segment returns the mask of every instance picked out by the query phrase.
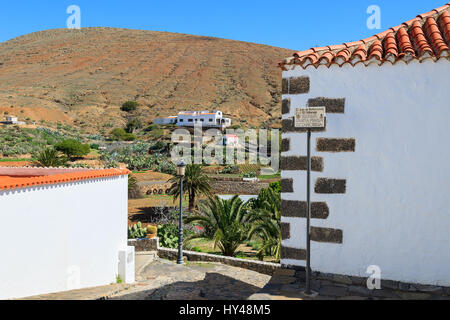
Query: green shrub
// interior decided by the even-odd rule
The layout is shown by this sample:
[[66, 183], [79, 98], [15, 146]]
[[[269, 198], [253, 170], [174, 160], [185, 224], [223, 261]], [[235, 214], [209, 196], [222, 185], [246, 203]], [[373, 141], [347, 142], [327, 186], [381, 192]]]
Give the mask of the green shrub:
[[159, 224], [157, 233], [159, 240], [159, 242], [162, 247], [171, 248], [177, 248], [178, 246], [178, 228], [176, 225], [172, 224], [166, 224], [164, 225], [160, 225]]
[[63, 152], [66, 155], [70, 158], [82, 157], [83, 156], [88, 154], [91, 150], [89, 145], [87, 144], [83, 144], [80, 142], [74, 139], [68, 139], [55, 145], [56, 150]]
[[99, 150], [99, 147], [101, 147], [97, 144], [92, 144], [91, 143], [90, 148], [95, 150]]
[[137, 137], [134, 134], [128, 133], [123, 129], [121, 128], [115, 128], [117, 129], [113, 129], [110, 133], [110, 137], [112, 140], [121, 141], [132, 141], [136, 140]]
[[278, 193], [281, 193], [281, 181], [276, 181], [278, 182], [273, 182], [269, 184], [269, 187], [274, 191]]
[[129, 112], [136, 110], [139, 105], [138, 102], [134, 101], [128, 101], [124, 103], [121, 108], [122, 111]]
[[137, 129], [141, 129], [143, 126], [142, 120], [138, 118], [134, 118], [132, 119], [131, 119], [127, 122], [125, 130], [128, 133], [132, 133]]
[[246, 178], [253, 178], [257, 177], [257, 173], [255, 172], [250, 172], [243, 174], [243, 177]]

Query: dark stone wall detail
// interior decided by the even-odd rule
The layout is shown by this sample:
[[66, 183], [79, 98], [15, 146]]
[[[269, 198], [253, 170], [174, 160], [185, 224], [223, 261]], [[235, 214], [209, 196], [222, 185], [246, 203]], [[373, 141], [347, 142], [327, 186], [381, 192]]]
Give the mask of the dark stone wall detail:
[[[300, 201], [282, 200], [281, 207], [281, 215], [284, 217], [307, 218], [307, 205], [306, 201]], [[329, 210], [328, 205], [324, 202], [311, 202], [311, 218], [316, 219], [327, 219], [329, 215]]]
[[290, 239], [290, 224], [288, 223], [281, 223], [281, 234], [282, 240], [285, 240]]
[[288, 138], [284, 138], [283, 140], [282, 138], [281, 148], [281, 152], [286, 152], [290, 150], [290, 139]]
[[302, 260], [306, 260], [306, 250], [304, 249], [299, 249], [281, 246], [281, 257], [284, 259]]
[[324, 228], [315, 227], [311, 227], [311, 240], [316, 242], [337, 243], [341, 244], [343, 241], [343, 231], [338, 229]]
[[[303, 170], [303, 171], [307, 170], [307, 156], [291, 156], [289, 157], [281, 157], [281, 161], [280, 166], [281, 170], [292, 171]], [[322, 157], [318, 157], [314, 156], [316, 157], [311, 157], [311, 171], [322, 172], [324, 168], [323, 159]]]
[[316, 150], [319, 152], [355, 152], [356, 144], [356, 140], [353, 138], [316, 138]]
[[304, 76], [300, 77], [282, 78], [282, 94], [304, 94], [309, 92], [310, 90], [310, 81], [309, 77]]
[[289, 99], [283, 99], [282, 102], [282, 114], [286, 114], [290, 112], [291, 104], [291, 100]]
[[293, 179], [281, 179], [281, 189], [282, 193], [292, 193], [293, 191]]
[[[284, 133], [288, 133], [293, 132], [302, 133], [307, 132], [307, 129], [301, 128], [296, 128], [295, 126], [294, 117], [290, 117], [286, 119], [282, 119], [282, 132]], [[327, 121], [325, 118], [325, 127], [323, 128], [314, 128], [310, 130], [313, 132], [326, 132]]]
[[322, 107], [322, 106], [326, 107], [326, 112], [329, 113], [344, 113], [345, 109], [345, 98], [331, 98], [317, 97], [319, 98], [309, 99], [307, 103], [308, 107]]
[[344, 194], [346, 191], [346, 180], [344, 179], [336, 179], [322, 178], [318, 178], [315, 185], [315, 193], [320, 194]]

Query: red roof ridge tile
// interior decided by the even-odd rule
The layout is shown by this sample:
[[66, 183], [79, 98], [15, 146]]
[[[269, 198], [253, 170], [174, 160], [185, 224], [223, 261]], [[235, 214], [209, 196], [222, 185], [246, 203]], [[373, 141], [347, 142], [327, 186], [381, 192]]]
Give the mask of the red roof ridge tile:
[[387, 61], [394, 63], [400, 60], [407, 62], [412, 59], [417, 59], [421, 61], [423, 59], [432, 58], [436, 61], [443, 57], [450, 59], [450, 2], [440, 7], [418, 15], [414, 18], [401, 24], [374, 35], [368, 38], [357, 41], [344, 43], [345, 44], [313, 48], [303, 51], [296, 52], [293, 57], [284, 60], [278, 64], [283, 70], [287, 70], [285, 65], [298, 64], [305, 68], [312, 66], [317, 68], [321, 65], [326, 65], [329, 67], [333, 64], [337, 64], [341, 66], [345, 63], [349, 63], [353, 65], [357, 63], [363, 62], [367, 65], [373, 62], [373, 59], [378, 60], [380, 65]]

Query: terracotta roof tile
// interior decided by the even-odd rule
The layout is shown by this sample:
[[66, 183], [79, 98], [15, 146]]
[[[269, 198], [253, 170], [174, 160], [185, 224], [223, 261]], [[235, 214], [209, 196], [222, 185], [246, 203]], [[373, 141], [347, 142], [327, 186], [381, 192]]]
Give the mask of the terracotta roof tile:
[[312, 66], [339, 64], [349, 63], [353, 65], [357, 63], [363, 62], [367, 65], [375, 59], [380, 61], [380, 65], [387, 61], [394, 63], [400, 60], [423, 59], [430, 58], [437, 59], [450, 56], [450, 3], [438, 8], [434, 9], [427, 13], [421, 14], [414, 18], [397, 26], [363, 40], [345, 43], [341, 45], [314, 48], [304, 51], [296, 52], [294, 55], [295, 59], [285, 59], [279, 64], [282, 69], [286, 69], [285, 66], [292, 64], [299, 64], [304, 68]]
[[0, 190], [5, 190], [23, 188], [34, 186], [56, 184], [64, 182], [68, 182], [108, 177], [124, 175], [128, 175], [130, 171], [126, 169], [95, 169], [87, 170], [89, 169], [80, 170], [62, 169], [42, 168], [38, 169], [34, 168], [3, 168], [0, 172]]

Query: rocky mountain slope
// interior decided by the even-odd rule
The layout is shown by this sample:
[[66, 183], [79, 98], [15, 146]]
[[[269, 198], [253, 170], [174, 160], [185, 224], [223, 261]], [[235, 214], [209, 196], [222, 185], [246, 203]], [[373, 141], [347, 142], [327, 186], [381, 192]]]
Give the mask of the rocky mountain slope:
[[250, 43], [207, 37], [161, 32], [107, 28], [87, 28], [79, 30], [58, 29], [32, 33], [0, 44], [0, 117], [5, 113], [29, 120], [65, 123], [81, 127], [93, 132], [99, 129], [123, 125], [130, 115], [120, 110], [121, 104], [128, 100], [137, 100], [141, 105], [134, 115], [150, 121], [159, 116], [173, 115], [182, 110], [205, 110], [220, 109], [236, 123], [247, 125], [279, 127], [281, 112], [281, 71], [277, 66], [278, 61], [293, 54], [291, 50]]

